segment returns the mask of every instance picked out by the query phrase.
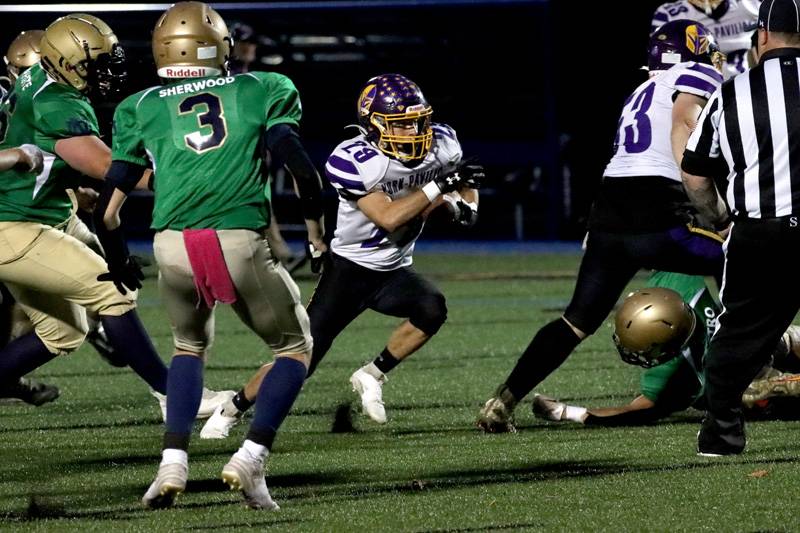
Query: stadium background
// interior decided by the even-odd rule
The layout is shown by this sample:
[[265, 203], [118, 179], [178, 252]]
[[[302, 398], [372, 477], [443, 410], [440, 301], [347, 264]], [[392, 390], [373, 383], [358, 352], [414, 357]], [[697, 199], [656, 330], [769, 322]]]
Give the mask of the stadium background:
[[[445, 223], [443, 213], [434, 216], [426, 231], [426, 239], [470, 240], [580, 240], [594, 191], [609, 157], [620, 105], [645, 74], [637, 68], [644, 64], [650, 19], [658, 0], [613, 3], [533, 0], [369, 0], [339, 1], [311, 1], [214, 4], [228, 23], [245, 22], [260, 36], [259, 58], [250, 69], [274, 70], [290, 76], [299, 88], [304, 107], [302, 136], [319, 169], [334, 146], [355, 131], [342, 129], [353, 122], [356, 95], [369, 77], [385, 72], [401, 72], [419, 83], [435, 110], [434, 120], [450, 123], [457, 131], [467, 155], [477, 155], [487, 167], [494, 183], [481, 194], [481, 220], [470, 232]], [[149, 39], [154, 23], [167, 4], [69, 5], [54, 3], [50, 6], [0, 6], [4, 14], [3, 50], [19, 31], [45, 27], [51, 20], [78, 7], [99, 15], [114, 29], [128, 54], [130, 79], [123, 96], [158, 83], [153, 65]], [[289, 239], [302, 237], [298, 205], [289, 183], [279, 178], [274, 185], [275, 209]], [[149, 237], [150, 195], [141, 196], [128, 204], [125, 215], [128, 235], [138, 239]], [[99, 118], [108, 132], [113, 105], [100, 107]], [[336, 196], [329, 187], [326, 206], [335, 213]]]

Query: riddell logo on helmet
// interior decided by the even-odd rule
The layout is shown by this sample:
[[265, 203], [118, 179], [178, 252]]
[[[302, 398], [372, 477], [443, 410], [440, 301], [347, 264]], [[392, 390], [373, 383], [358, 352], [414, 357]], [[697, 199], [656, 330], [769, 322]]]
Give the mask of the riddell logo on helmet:
[[163, 78], [187, 78], [211, 76], [220, 74], [220, 70], [216, 68], [200, 67], [163, 67], [158, 69], [158, 75]]

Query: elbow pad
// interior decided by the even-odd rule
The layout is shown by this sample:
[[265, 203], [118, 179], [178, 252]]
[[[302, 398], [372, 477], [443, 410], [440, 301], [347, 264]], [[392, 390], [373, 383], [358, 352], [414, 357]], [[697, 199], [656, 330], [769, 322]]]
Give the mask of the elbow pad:
[[279, 124], [268, 129], [266, 139], [267, 147], [273, 154], [276, 160], [283, 161], [295, 181], [300, 197], [304, 219], [309, 220], [319, 220], [323, 212], [321, 196], [322, 184], [318, 173], [302, 145], [295, 129], [287, 124]]

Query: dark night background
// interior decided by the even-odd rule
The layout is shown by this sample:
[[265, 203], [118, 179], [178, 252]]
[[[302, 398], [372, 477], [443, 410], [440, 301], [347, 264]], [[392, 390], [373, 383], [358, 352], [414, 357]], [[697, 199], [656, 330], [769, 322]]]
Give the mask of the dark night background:
[[[456, 129], [466, 155], [478, 155], [494, 180], [481, 197], [481, 220], [470, 233], [434, 219], [425, 232], [428, 238], [531, 239], [580, 240], [592, 196], [608, 159], [621, 103], [645, 77], [638, 68], [644, 64], [651, 16], [659, 0], [596, 2], [586, 0], [446, 2], [436, 5], [394, 2], [392, 7], [377, 7], [370, 3], [321, 1], [315, 2], [281, 2], [281, 10], [268, 2], [266, 9], [233, 9], [221, 3], [213, 4], [229, 24], [242, 20], [263, 36], [258, 55], [284, 58], [280, 64], [255, 64], [250, 68], [279, 71], [294, 79], [305, 107], [301, 135], [320, 170], [330, 150], [353, 131], [342, 128], [354, 122], [355, 100], [367, 78], [383, 72], [402, 72], [420, 85], [434, 108], [434, 120], [448, 123]], [[161, 11], [105, 12], [88, 9], [113, 27], [131, 60], [128, 94], [157, 83], [148, 38]], [[3, 50], [20, 30], [42, 28], [65, 12], [3, 12]], [[289, 225], [300, 222], [296, 201], [288, 188], [278, 185], [275, 205], [280, 220]], [[150, 199], [141, 197], [126, 211], [131, 231], [144, 235]], [[107, 121], [113, 108], [99, 110], [100, 121]], [[335, 194], [328, 195], [329, 209], [335, 210]]]

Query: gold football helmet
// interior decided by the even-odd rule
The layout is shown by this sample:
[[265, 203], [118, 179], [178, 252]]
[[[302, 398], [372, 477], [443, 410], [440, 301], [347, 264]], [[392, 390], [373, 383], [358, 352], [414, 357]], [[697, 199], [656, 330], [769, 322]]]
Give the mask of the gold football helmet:
[[47, 28], [41, 41], [41, 64], [50, 76], [59, 82], [71, 86], [84, 93], [96, 92], [105, 97], [119, 89], [126, 76], [124, 52], [111, 28], [100, 19], [92, 15], [79, 13], [67, 15], [58, 19]]
[[161, 78], [185, 78], [224, 75], [228, 73], [228, 62], [231, 51], [232, 41], [226, 23], [216, 11], [206, 4], [201, 2], [190, 1], [176, 3], [163, 14], [158, 21], [153, 32], [152, 47], [158, 74]]
[[653, 287], [649, 287], [632, 292], [625, 300], [616, 314], [613, 340], [623, 360], [628, 363], [649, 368], [663, 363], [678, 355], [693, 333], [696, 325], [695, 312], [686, 304], [678, 293], [670, 289]]
[[28, 30], [22, 32], [13, 40], [8, 49], [4, 58], [9, 78], [13, 84], [18, 76], [22, 72], [39, 61], [41, 56], [40, 42], [44, 34], [44, 30]]

